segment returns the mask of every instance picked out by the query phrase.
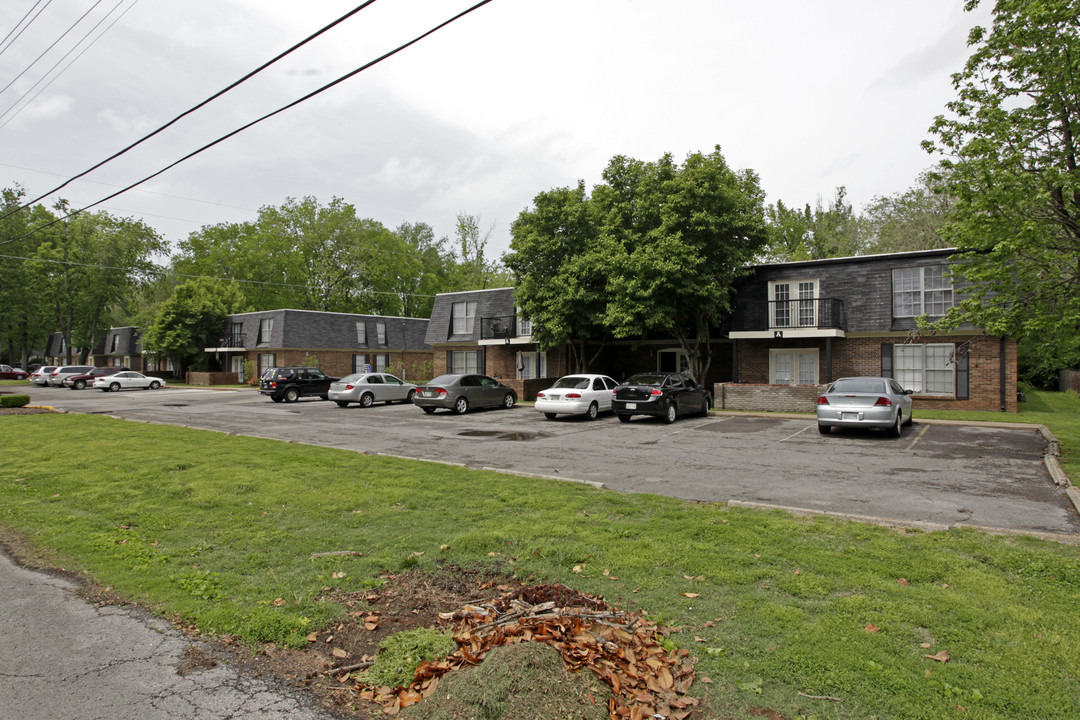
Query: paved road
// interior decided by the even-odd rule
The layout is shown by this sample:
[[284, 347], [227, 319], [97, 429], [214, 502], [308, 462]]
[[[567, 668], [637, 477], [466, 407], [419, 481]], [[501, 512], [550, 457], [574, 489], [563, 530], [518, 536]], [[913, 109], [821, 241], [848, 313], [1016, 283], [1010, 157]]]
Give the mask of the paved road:
[[294, 404], [276, 404], [252, 391], [172, 390], [114, 393], [47, 388], [30, 391], [34, 402], [76, 412], [87, 412], [378, 453], [594, 483], [622, 492], [646, 492], [693, 500], [761, 504], [939, 527], [972, 526], [1040, 533], [1080, 534], [1080, 516], [1060, 488], [1052, 483], [1042, 461], [1045, 440], [1035, 430], [915, 423], [897, 440], [878, 433], [818, 434], [814, 420], [715, 414], [708, 418], [686, 418], [672, 425], [641, 416], [626, 425], [609, 416], [590, 422], [578, 417], [547, 421], [529, 406], [456, 415], [441, 411], [429, 416], [410, 405], [337, 408], [335, 404], [310, 398]]
[[57, 575], [31, 571], [18, 567], [0, 552], [0, 636], [4, 645], [0, 657], [0, 718], [7, 720], [240, 720], [331, 720], [332, 715], [316, 708], [312, 698], [270, 682], [255, 678], [225, 663], [191, 662], [192, 658], [206, 658], [214, 651], [195, 645], [161, 621], [144, 613], [110, 606], [96, 607], [76, 596], [74, 583]]

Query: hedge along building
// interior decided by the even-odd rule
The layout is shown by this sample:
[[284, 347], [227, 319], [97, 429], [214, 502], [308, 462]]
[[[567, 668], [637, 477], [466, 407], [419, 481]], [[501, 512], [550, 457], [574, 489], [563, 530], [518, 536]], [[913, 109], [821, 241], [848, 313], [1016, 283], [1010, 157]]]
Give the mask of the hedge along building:
[[1006, 411], [1017, 411], [1017, 346], [1014, 338], [990, 336], [974, 326], [964, 325], [945, 334], [920, 330], [918, 318], [938, 319], [959, 302], [963, 287], [954, 287], [948, 269], [956, 250], [946, 249], [759, 265], [739, 286], [728, 336], [732, 341], [732, 382], [717, 385], [716, 406], [744, 409], [811, 409], [822, 387], [839, 377], [860, 375], [893, 377], [914, 393], [917, 408]]
[[427, 380], [432, 374], [432, 347], [425, 342], [428, 319], [284, 309], [229, 315], [215, 346], [205, 348], [210, 367], [216, 369], [211, 382], [234, 382], [243, 377], [243, 362], [252, 362], [259, 376], [269, 367], [315, 365], [331, 376], [339, 377], [366, 370], [391, 372], [407, 380]]

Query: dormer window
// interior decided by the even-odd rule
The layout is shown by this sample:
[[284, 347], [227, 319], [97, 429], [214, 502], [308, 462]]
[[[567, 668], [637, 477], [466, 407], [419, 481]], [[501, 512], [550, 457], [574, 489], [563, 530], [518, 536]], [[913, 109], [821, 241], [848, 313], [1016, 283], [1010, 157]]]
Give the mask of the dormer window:
[[452, 327], [454, 335], [465, 335], [472, 334], [476, 311], [476, 301], [461, 301], [459, 302], [454, 302], [452, 308]]

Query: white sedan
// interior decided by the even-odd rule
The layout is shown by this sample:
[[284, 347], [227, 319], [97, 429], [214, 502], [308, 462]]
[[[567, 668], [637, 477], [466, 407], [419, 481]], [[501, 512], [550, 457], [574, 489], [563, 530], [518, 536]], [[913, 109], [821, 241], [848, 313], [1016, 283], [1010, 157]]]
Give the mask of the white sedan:
[[534, 406], [536, 410], [542, 412], [548, 420], [553, 419], [560, 414], [584, 414], [590, 419], [595, 419], [600, 411], [610, 411], [614, 388], [619, 384], [609, 376], [589, 374], [577, 374], [561, 377], [549, 388], [537, 393]]
[[165, 381], [159, 378], [147, 376], [135, 371], [124, 371], [110, 375], [95, 377], [93, 387], [106, 392], [117, 392], [124, 389], [146, 389], [153, 390], [165, 386]]

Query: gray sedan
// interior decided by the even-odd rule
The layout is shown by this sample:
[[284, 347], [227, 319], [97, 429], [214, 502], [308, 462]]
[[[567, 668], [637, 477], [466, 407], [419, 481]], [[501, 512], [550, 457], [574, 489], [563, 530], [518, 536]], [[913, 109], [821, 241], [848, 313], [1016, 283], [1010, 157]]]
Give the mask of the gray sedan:
[[438, 408], [447, 408], [458, 414], [462, 414], [472, 407], [500, 407], [506, 409], [512, 408], [516, 404], [517, 396], [513, 389], [488, 376], [475, 374], [450, 374], [437, 377], [428, 383], [419, 387], [413, 401], [418, 406], [426, 413], [431, 414]]
[[342, 407], [348, 406], [350, 402], [359, 403], [361, 407], [369, 407], [375, 402], [412, 402], [417, 386], [403, 381], [395, 376], [384, 373], [354, 373], [334, 382], [330, 386], [327, 397]]
[[819, 433], [828, 434], [833, 427], [845, 428], [864, 427], [886, 429], [894, 438], [901, 435], [902, 425], [912, 423], [912, 391], [904, 389], [895, 379], [878, 377], [850, 377], [837, 379], [817, 401], [817, 418]]

